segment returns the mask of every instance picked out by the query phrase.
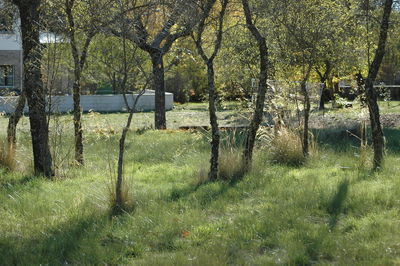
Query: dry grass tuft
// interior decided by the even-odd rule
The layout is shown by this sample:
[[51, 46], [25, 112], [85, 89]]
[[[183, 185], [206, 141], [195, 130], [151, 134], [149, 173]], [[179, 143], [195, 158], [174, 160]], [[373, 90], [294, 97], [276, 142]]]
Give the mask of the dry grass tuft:
[[239, 149], [223, 149], [220, 151], [219, 170], [219, 178], [222, 180], [235, 180], [240, 178], [244, 175], [246, 171], [243, 162], [242, 151]]
[[[302, 139], [300, 135], [296, 132], [290, 129], [286, 128], [282, 128], [276, 132], [275, 136], [270, 143], [270, 153], [272, 161], [276, 163], [289, 165], [296, 166], [302, 165], [306, 161], [306, 157], [303, 153], [302, 144]], [[317, 149], [311, 145], [310, 150]]]
[[116, 196], [116, 185], [115, 183], [116, 179], [115, 177], [110, 179], [110, 182], [108, 186], [109, 200], [109, 204], [112, 216], [113, 215], [117, 215], [126, 212], [130, 212], [134, 210], [135, 208], [135, 202], [132, 191], [133, 191], [133, 185], [129, 178], [128, 180], [124, 179], [121, 188], [122, 190], [121, 194], [122, 200], [122, 206], [117, 205]]
[[196, 184], [194, 185], [201, 185], [207, 183], [209, 180], [208, 174], [209, 172], [210, 166], [209, 162], [204, 162], [200, 165], [199, 166], [197, 171], [195, 171], [194, 176], [196, 180]]
[[4, 141], [0, 140], [0, 166], [5, 168], [11, 171], [13, 171], [16, 169], [15, 152], [15, 148], [11, 146], [8, 146]]
[[[221, 148], [220, 153], [218, 167], [218, 179], [225, 181], [233, 181], [241, 178], [246, 173], [245, 168], [243, 165], [242, 151], [238, 149], [231, 149]], [[198, 169], [194, 174], [194, 176], [196, 179], [196, 185], [201, 185], [206, 183], [210, 181], [208, 176], [210, 168], [210, 164], [208, 161], [201, 164]]]

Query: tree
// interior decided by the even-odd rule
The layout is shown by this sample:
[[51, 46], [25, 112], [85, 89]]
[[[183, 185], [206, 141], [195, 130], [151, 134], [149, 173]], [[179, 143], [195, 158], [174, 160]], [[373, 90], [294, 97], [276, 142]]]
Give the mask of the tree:
[[[130, 4], [138, 7], [127, 8], [133, 12], [125, 12], [121, 14], [127, 22], [124, 24], [130, 25], [127, 39], [132, 41], [141, 49], [149, 54], [152, 64], [153, 81], [155, 92], [155, 129], [166, 129], [165, 96], [165, 80], [164, 57], [170, 50], [175, 41], [183, 37], [190, 35], [192, 29], [196, 23], [196, 12], [197, 5], [196, 1], [170, 0], [155, 0], [151, 1], [147, 1], [145, 5], [138, 5], [135, 0]], [[121, 32], [116, 29], [111, 30], [117, 36], [121, 37]]]
[[253, 116], [247, 136], [246, 142], [246, 146], [244, 152], [244, 165], [247, 169], [251, 164], [256, 135], [263, 118], [264, 105], [265, 101], [265, 97], [267, 88], [268, 66], [268, 50], [266, 40], [255, 25], [253, 21], [252, 15], [248, 0], [242, 0], [243, 9], [246, 21], [246, 25], [248, 29], [256, 40], [259, 50], [259, 59], [260, 63], [259, 70], [259, 81], [257, 97], [256, 101], [256, 105]]
[[52, 166], [52, 159], [49, 146], [49, 138], [48, 123], [46, 117], [45, 95], [41, 78], [40, 65], [42, 53], [41, 52], [42, 48], [39, 41], [39, 34], [41, 22], [40, 6], [41, 0], [13, 0], [13, 2], [18, 8], [21, 21], [22, 43], [23, 49], [24, 71], [24, 90], [26, 94], [29, 110], [30, 129], [31, 133], [34, 162], [34, 167], [36, 174], [42, 174], [48, 177], [54, 176], [54, 172]]
[[322, 58], [326, 57], [326, 53], [328, 45], [331, 41], [332, 36], [335, 36], [338, 25], [333, 15], [337, 13], [332, 11], [338, 10], [338, 3], [335, 1], [327, 1], [319, 0], [315, 1], [307, 0], [289, 0], [285, 1], [271, 1], [271, 7], [267, 9], [272, 20], [271, 23], [275, 26], [273, 30], [273, 35], [278, 41], [279, 52], [280, 60], [286, 69], [295, 67], [298, 73], [297, 77], [300, 81], [300, 91], [304, 98], [303, 117], [303, 131], [302, 142], [303, 152], [306, 157], [309, 153], [309, 122], [311, 106], [310, 101], [310, 94], [308, 84], [311, 74], [313, 68]]
[[[132, 101], [132, 105], [130, 105], [126, 95], [127, 91], [127, 84], [129, 80], [129, 74], [134, 70], [129, 68], [129, 60], [134, 60], [137, 65], [137, 69], [144, 74], [140, 55], [137, 57], [137, 45], [133, 48], [128, 59], [128, 55], [127, 38], [126, 40], [128, 26], [125, 20], [120, 20], [120, 26], [122, 49], [122, 56], [119, 58], [122, 63], [122, 70], [119, 74], [123, 76], [120, 86], [124, 101], [129, 114], [125, 127], [123, 128], [119, 143], [119, 149], [117, 171], [117, 176], [115, 186], [115, 201], [112, 207], [115, 214], [119, 214], [126, 210], [126, 203], [123, 198], [123, 194], [122, 190], [124, 178], [123, 168], [124, 166], [125, 141], [133, 119], [133, 115], [137, 112], [136, 106], [140, 98], [145, 92], [150, 80], [149, 76], [145, 76], [147, 80], [141, 90]], [[124, 12], [124, 6], [120, 4], [119, 9]]]
[[382, 166], [384, 149], [384, 138], [382, 126], [380, 120], [380, 113], [378, 103], [378, 94], [374, 87], [374, 83], [378, 74], [379, 69], [383, 59], [385, 53], [385, 49], [388, 33], [390, 16], [392, 9], [393, 4], [393, 0], [385, 0], [382, 18], [380, 25], [380, 32], [378, 42], [378, 46], [375, 52], [374, 59], [369, 67], [368, 74], [367, 78], [365, 80], [365, 84], [366, 96], [370, 117], [372, 132], [374, 153], [373, 164], [373, 169], [378, 169]]
[[217, 56], [221, 46], [223, 34], [223, 28], [224, 18], [228, 3], [228, 0], [220, 0], [221, 8], [217, 20], [218, 21], [217, 25], [215, 41], [209, 57], [203, 45], [203, 39], [207, 24], [207, 20], [210, 16], [212, 10], [217, 0], [207, 0], [202, 7], [203, 7], [202, 16], [197, 29], [193, 35], [197, 50], [200, 56], [207, 67], [208, 90], [209, 98], [209, 110], [211, 129], [212, 134], [211, 149], [210, 170], [208, 175], [210, 180], [213, 181], [217, 180], [218, 176], [219, 145], [220, 141], [220, 135], [216, 110], [217, 95], [215, 85], [215, 81], [214, 60]]
[[[75, 147], [75, 161], [80, 165], [84, 165], [83, 146], [82, 111], [80, 106], [81, 84], [82, 75], [87, 59], [90, 44], [94, 36], [98, 33], [102, 15], [105, 15], [104, 10], [111, 4], [107, 1], [85, 1], [65, 0], [63, 10], [66, 16], [65, 32], [69, 38], [74, 65], [73, 99], [74, 105], [74, 125]], [[84, 36], [83, 45], [79, 48], [78, 34]], [[85, 15], [89, 13], [89, 17]], [[78, 23], [76, 17], [76, 16], [78, 16]]]

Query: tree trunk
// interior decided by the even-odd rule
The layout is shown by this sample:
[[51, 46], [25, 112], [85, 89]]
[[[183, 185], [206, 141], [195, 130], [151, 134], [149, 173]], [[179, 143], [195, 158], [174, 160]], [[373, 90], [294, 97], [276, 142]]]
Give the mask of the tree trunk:
[[49, 136], [48, 125], [46, 117], [45, 102], [45, 95], [41, 78], [40, 64], [42, 55], [41, 50], [41, 46], [39, 40], [39, 33], [40, 17], [39, 13], [41, 1], [27, 1], [13, 0], [18, 7], [21, 21], [22, 41], [24, 57], [24, 90], [26, 94], [29, 109], [30, 129], [31, 133], [35, 173], [44, 175], [49, 178], [55, 174], [52, 168], [52, 159], [49, 146]]
[[130, 126], [132, 120], [133, 114], [131, 111], [126, 125], [123, 129], [121, 137], [119, 141], [119, 152], [118, 163], [117, 178], [115, 190], [115, 202], [114, 211], [117, 213], [121, 212], [123, 209], [124, 204], [123, 203], [122, 193], [123, 175], [123, 164], [125, 148], [125, 144], [126, 136]]
[[155, 129], [161, 130], [166, 129], [166, 124], [165, 101], [165, 88], [164, 73], [164, 69], [163, 54], [159, 51], [150, 54], [152, 63], [153, 73], [153, 78], [155, 93]]
[[317, 108], [321, 111], [325, 109], [325, 104], [324, 106], [325, 101], [324, 96], [325, 93], [324, 93], [326, 89], [326, 80], [322, 79], [319, 81], [323, 84], [319, 102], [319, 107]]
[[303, 139], [302, 143], [303, 153], [306, 156], [310, 155], [309, 154], [309, 119], [311, 106], [309, 93], [307, 89], [307, 83], [310, 75], [311, 69], [311, 64], [309, 64], [307, 72], [305, 74], [304, 78], [301, 83], [301, 90], [304, 97], [304, 110], [303, 131]]
[[323, 85], [320, 97], [319, 104], [319, 110], [321, 111], [325, 109], [324, 102], [325, 104], [325, 97], [326, 93], [325, 92], [327, 88], [327, 84], [326, 83], [330, 74], [332, 70], [332, 66], [330, 62], [327, 60], [325, 63], [325, 72], [323, 75], [316, 67], [316, 71], [320, 78], [320, 83], [324, 84]]
[[81, 93], [80, 82], [80, 74], [75, 73], [75, 80], [73, 86], [73, 91], [74, 113], [74, 130], [75, 152], [75, 160], [79, 165], [83, 165], [84, 163], [83, 150], [83, 140], [82, 117], [82, 112], [80, 104], [80, 97]]
[[249, 130], [247, 136], [245, 149], [243, 154], [244, 160], [244, 167], [248, 169], [251, 165], [256, 135], [263, 118], [264, 105], [267, 86], [268, 54], [267, 46], [265, 38], [263, 37], [253, 23], [250, 8], [247, 0], [242, 0], [242, 3], [246, 19], [246, 23], [249, 30], [257, 41], [258, 44], [260, 61], [259, 85], [255, 108], [253, 118], [250, 124]]
[[303, 134], [303, 153], [306, 157], [309, 153], [309, 132], [308, 134], [309, 128], [309, 116], [311, 107], [310, 104], [310, 99], [309, 94], [307, 90], [307, 83], [308, 82], [304, 81], [301, 84], [301, 89], [304, 95], [304, 115]]
[[218, 169], [219, 151], [220, 135], [217, 117], [216, 113], [216, 109], [217, 95], [215, 89], [215, 84], [214, 77], [215, 77], [214, 70], [213, 61], [209, 60], [207, 64], [207, 76], [208, 80], [209, 100], [209, 110], [211, 129], [212, 133], [211, 150], [210, 168], [209, 175], [209, 181], [213, 181], [217, 180], [218, 176]]
[[13, 155], [16, 147], [16, 129], [19, 122], [19, 121], [23, 115], [23, 111], [25, 106], [26, 100], [26, 96], [24, 90], [22, 90], [21, 94], [18, 98], [18, 100], [16, 108], [13, 114], [10, 116], [7, 131], [7, 154], [11, 155], [12, 153]]
[[92, 39], [96, 33], [93, 29], [89, 30], [85, 33], [86, 37], [84, 44], [82, 48], [81, 53], [79, 53], [78, 44], [76, 40], [76, 32], [77, 28], [75, 24], [74, 14], [73, 9], [75, 4], [75, 0], [65, 0], [65, 8], [64, 10], [66, 14], [69, 28], [67, 33], [70, 39], [71, 52], [74, 60], [74, 77], [73, 90], [74, 112], [74, 130], [75, 152], [75, 160], [78, 165], [84, 165], [83, 147], [83, 143], [82, 116], [82, 112], [80, 104], [81, 86], [81, 79], [83, 70], [86, 62], [88, 50]]
[[383, 131], [380, 120], [380, 113], [378, 104], [377, 99], [377, 93], [373, 87], [373, 83], [371, 79], [367, 78], [366, 81], [366, 95], [369, 112], [372, 132], [373, 146], [374, 151], [373, 166], [374, 169], [378, 169], [382, 165], [384, 149], [384, 136]]
[[388, 32], [390, 15], [392, 10], [393, 0], [386, 0], [385, 2], [383, 16], [382, 18], [378, 46], [376, 50], [374, 59], [369, 69], [368, 77], [365, 81], [366, 93], [366, 98], [369, 110], [373, 141], [374, 154], [373, 169], [375, 170], [380, 168], [382, 164], [383, 160], [384, 146], [384, 136], [380, 120], [380, 115], [379, 110], [377, 93], [373, 86], [375, 81], [382, 61], [385, 53], [385, 49]]

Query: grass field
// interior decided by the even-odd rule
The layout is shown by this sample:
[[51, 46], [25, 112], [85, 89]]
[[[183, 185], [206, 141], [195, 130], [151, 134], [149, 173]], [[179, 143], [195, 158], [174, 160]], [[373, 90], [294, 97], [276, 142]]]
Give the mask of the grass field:
[[[125, 171], [135, 208], [119, 217], [109, 217], [109, 192], [115, 173], [119, 133], [127, 114], [88, 114], [84, 116], [86, 164], [84, 168], [76, 168], [71, 161], [72, 128], [71, 117], [67, 115], [61, 116], [51, 125], [52, 141], [55, 159], [60, 167], [58, 171], [60, 178], [54, 181], [31, 176], [28, 122], [24, 117], [18, 132], [20, 144], [17, 155], [19, 174], [0, 169], [0, 265], [56, 265], [67, 264], [90, 265], [117, 265], [121, 264], [142, 265], [274, 265], [278, 264], [291, 265], [400, 265], [400, 128], [387, 129], [387, 156], [384, 170], [376, 173], [371, 173], [353, 137], [344, 136], [341, 129], [319, 130], [314, 134], [319, 138], [318, 151], [304, 165], [297, 167], [276, 164], [272, 162], [267, 148], [261, 147], [257, 150], [253, 169], [238, 182], [222, 181], [198, 185], [198, 173], [207, 163], [209, 156], [207, 137], [202, 133], [180, 131], [175, 129], [189, 123], [200, 124], [206, 121], [205, 104], [180, 106], [168, 114], [169, 127], [174, 129], [161, 132], [140, 128], [151, 127], [152, 113], [137, 114], [133, 131], [128, 134]], [[229, 107], [218, 115], [228, 123], [237, 123], [247, 112], [237, 113], [234, 106]], [[4, 116], [0, 121], [2, 138], [7, 120]]]

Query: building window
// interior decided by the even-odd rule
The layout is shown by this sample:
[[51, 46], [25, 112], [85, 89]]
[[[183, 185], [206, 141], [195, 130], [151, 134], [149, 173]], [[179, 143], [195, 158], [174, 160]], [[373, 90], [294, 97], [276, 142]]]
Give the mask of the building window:
[[14, 67], [11, 65], [0, 65], [0, 87], [8, 87], [6, 88], [13, 87], [14, 85]]
[[13, 17], [12, 12], [8, 11], [9, 10], [0, 9], [0, 33], [13, 33]]

